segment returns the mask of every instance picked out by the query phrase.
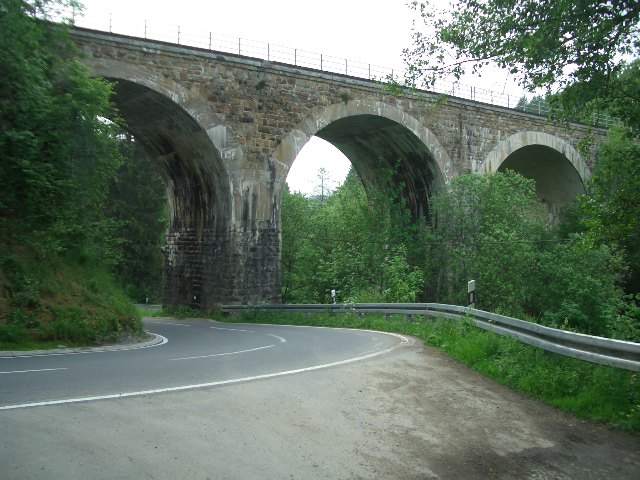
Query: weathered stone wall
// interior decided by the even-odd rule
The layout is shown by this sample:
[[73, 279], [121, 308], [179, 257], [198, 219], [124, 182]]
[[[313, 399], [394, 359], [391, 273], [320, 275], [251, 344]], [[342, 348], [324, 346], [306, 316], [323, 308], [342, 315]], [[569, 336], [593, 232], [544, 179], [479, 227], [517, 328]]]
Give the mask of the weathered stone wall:
[[[193, 229], [178, 217], [168, 236], [165, 299], [168, 304], [186, 304], [206, 310], [218, 303], [268, 302], [279, 301], [280, 196], [288, 170], [306, 141], [316, 133], [353, 154], [352, 162], [361, 175], [373, 181], [382, 150], [388, 164], [400, 164], [397, 180], [412, 185], [416, 208], [436, 182], [445, 183], [460, 172], [481, 172], [499, 168], [501, 160], [495, 148], [522, 132], [541, 132], [574, 148], [589, 131], [583, 127], [562, 128], [548, 124], [543, 118], [507, 109], [451, 98], [444, 101], [430, 93], [389, 96], [380, 83], [203, 50], [77, 29], [73, 36], [86, 57], [84, 61], [95, 74], [144, 88], [123, 89], [131, 128], [157, 157], [172, 155], [180, 160], [189, 173], [181, 176], [190, 180], [191, 195], [216, 197], [215, 202], [195, 202], [175, 197], [172, 204], [202, 205], [200, 216], [215, 224], [215, 228]], [[578, 173], [585, 176], [595, 160], [593, 156], [574, 161], [588, 165]], [[174, 126], [167, 102], [175, 108], [175, 118], [191, 119]], [[415, 172], [429, 170], [418, 183], [414, 182]], [[191, 185], [201, 175], [208, 179], [199, 186]], [[492, 155], [499, 160], [486, 161]]]

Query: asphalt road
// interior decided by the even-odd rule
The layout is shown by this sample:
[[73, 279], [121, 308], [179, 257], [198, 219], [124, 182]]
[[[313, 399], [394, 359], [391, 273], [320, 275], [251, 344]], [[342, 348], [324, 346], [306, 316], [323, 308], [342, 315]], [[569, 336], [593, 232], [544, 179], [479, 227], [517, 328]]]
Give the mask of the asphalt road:
[[148, 329], [169, 339], [166, 344], [135, 350], [0, 359], [0, 480], [227, 479], [426, 479], [637, 480], [640, 476], [640, 441], [634, 436], [616, 432], [596, 423], [583, 421], [515, 393], [471, 371], [449, 357], [410, 338], [363, 331], [189, 322], [187, 326], [160, 319], [146, 323]]
[[409, 340], [401, 336], [364, 331], [282, 326], [225, 324], [196, 321], [187, 322], [156, 319], [145, 321], [145, 328], [163, 339], [161, 343], [151, 347], [112, 351], [97, 351], [67, 354], [54, 353], [29, 356], [3, 356], [0, 352], [0, 410], [4, 410], [169, 392], [224, 385], [329, 367], [383, 353]]

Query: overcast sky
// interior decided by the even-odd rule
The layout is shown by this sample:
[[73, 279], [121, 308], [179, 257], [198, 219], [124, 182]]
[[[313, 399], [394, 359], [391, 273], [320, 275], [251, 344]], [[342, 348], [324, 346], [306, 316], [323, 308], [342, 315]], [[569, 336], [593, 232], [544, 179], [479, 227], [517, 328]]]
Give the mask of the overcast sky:
[[[116, 20], [134, 23], [145, 18], [152, 22], [179, 26], [186, 31], [190, 28], [261, 41], [392, 68], [402, 68], [401, 51], [411, 45], [411, 28], [415, 13], [407, 6], [408, 0], [321, 0], [317, 2], [307, 2], [303, 0], [184, 0], [177, 1], [145, 0], [84, 0], [86, 22], [103, 18], [107, 27], [110, 14]], [[309, 193], [317, 182], [317, 170], [324, 167], [336, 183], [340, 183], [348, 171], [349, 161], [334, 147], [315, 137], [302, 151], [294, 163], [287, 180], [293, 190]], [[501, 91], [507, 75], [497, 73], [483, 79], [485, 87]], [[447, 5], [449, 0], [440, 0]]]

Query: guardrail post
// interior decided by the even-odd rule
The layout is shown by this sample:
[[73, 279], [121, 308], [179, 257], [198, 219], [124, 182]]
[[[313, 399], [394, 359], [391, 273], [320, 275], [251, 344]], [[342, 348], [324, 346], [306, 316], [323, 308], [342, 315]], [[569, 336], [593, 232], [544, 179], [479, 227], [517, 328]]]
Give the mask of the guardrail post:
[[213, 49], [212, 48], [212, 34], [213, 33], [209, 32], [209, 50]]
[[177, 43], [180, 44], [180, 26], [178, 26], [177, 29]]

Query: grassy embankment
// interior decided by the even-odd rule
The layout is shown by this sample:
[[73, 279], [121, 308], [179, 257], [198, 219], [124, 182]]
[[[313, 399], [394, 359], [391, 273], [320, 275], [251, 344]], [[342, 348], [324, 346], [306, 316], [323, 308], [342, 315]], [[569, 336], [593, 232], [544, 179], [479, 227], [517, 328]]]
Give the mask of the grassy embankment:
[[55, 257], [42, 258], [22, 246], [0, 254], [0, 350], [25, 350], [55, 348], [59, 345], [69, 346], [88, 346], [115, 341], [122, 336], [142, 336], [143, 332], [140, 314], [104, 269], [95, 266], [90, 261]]
[[443, 320], [431, 321], [423, 318], [408, 323], [403, 316], [393, 316], [386, 318], [380, 315], [359, 316], [347, 314], [334, 315], [326, 314], [311, 314], [307, 315], [294, 313], [280, 314], [253, 312], [237, 317], [213, 316], [217, 321], [358, 328], [400, 333], [417, 337], [426, 344], [438, 348], [469, 367], [512, 389], [583, 418], [605, 423], [617, 428], [640, 434], [640, 377], [638, 373], [576, 360], [543, 351], [512, 339], [481, 330], [466, 321], [458, 322]]

